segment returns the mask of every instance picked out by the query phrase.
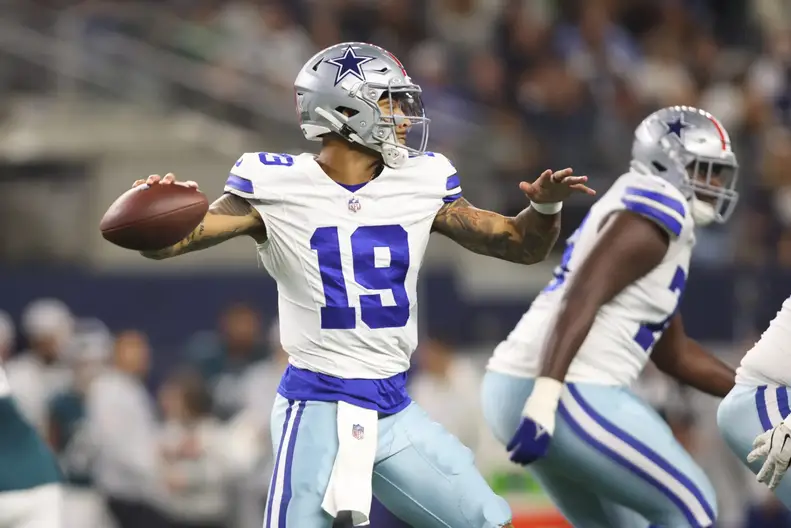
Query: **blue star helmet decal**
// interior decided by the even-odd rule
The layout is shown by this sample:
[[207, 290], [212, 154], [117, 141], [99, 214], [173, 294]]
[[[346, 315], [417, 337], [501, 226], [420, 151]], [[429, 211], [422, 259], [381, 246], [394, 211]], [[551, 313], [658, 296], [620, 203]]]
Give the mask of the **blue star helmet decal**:
[[687, 128], [689, 125], [683, 122], [683, 117], [679, 115], [674, 121], [665, 123], [668, 129], [667, 134], [674, 134], [680, 139], [682, 139], [682, 133], [683, 129]]
[[334, 85], [338, 85], [341, 81], [349, 75], [351, 75], [365, 82], [365, 76], [362, 70], [363, 65], [371, 61], [375, 60], [375, 57], [363, 56], [357, 56], [350, 45], [341, 57], [326, 60], [327, 63], [337, 67], [337, 70]]

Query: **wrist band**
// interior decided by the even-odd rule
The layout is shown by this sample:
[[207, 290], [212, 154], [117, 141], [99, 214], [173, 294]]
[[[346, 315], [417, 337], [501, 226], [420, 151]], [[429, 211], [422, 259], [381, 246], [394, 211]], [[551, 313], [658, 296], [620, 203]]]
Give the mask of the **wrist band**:
[[564, 386], [563, 382], [547, 377], [540, 377], [535, 380], [532, 392], [523, 409], [523, 416], [528, 416], [547, 429], [550, 434], [554, 434], [555, 416]]
[[562, 207], [562, 202], [546, 203], [536, 203], [531, 200], [530, 206], [539, 213], [545, 215], [552, 215], [557, 214], [561, 211]]

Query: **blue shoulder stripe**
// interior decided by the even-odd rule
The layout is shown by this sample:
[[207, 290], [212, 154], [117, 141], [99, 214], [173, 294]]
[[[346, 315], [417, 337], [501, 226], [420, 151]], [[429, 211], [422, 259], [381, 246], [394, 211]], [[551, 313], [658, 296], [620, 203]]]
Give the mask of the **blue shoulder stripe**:
[[678, 237], [682, 230], [682, 224], [678, 219], [654, 206], [644, 202], [633, 201], [625, 197], [622, 200], [626, 207], [626, 209], [646, 217], [652, 220], [668, 231]]
[[460, 179], [457, 173], [455, 173], [448, 177], [446, 181], [446, 190], [449, 191], [454, 189], [460, 186]]
[[676, 212], [683, 218], [685, 217], [685, 205], [678, 200], [660, 192], [634, 187], [627, 187], [625, 191], [627, 197], [639, 197], [656, 202]]
[[249, 194], [254, 194], [254, 187], [252, 181], [248, 179], [244, 178], [232, 173], [230, 173], [225, 185], [233, 189]]
[[455, 194], [446, 196], [442, 200], [446, 203], [451, 203], [462, 197], [462, 192], [460, 192]]

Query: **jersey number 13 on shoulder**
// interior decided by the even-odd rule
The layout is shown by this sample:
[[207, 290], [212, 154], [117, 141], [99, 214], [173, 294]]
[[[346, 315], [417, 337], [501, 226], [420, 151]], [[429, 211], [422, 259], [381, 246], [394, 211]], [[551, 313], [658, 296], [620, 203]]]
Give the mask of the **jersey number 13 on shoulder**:
[[[350, 237], [354, 279], [361, 286], [370, 290], [391, 290], [395, 302], [395, 306], [384, 306], [380, 293], [360, 295], [360, 318], [371, 329], [405, 327], [410, 315], [410, 304], [405, 285], [410, 263], [410, 256], [408, 244], [408, 233], [401, 225], [359, 226]], [[343, 272], [338, 227], [321, 227], [315, 230], [310, 240], [311, 247], [317, 254], [325, 301], [320, 313], [322, 329], [354, 329], [356, 325], [356, 309], [350, 305], [345, 278]], [[388, 248], [390, 255], [389, 266], [376, 266], [375, 248]]]

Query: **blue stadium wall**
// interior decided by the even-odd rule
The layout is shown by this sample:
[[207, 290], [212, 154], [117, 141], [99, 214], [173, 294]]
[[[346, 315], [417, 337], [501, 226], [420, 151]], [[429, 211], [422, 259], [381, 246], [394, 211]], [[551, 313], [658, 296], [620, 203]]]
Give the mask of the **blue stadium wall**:
[[[64, 300], [78, 315], [99, 317], [113, 329], [136, 328], [146, 331], [155, 345], [172, 346], [183, 341], [190, 333], [215, 327], [218, 315], [225, 306], [236, 301], [245, 301], [257, 307], [267, 317], [276, 316], [276, 287], [272, 280], [260, 273], [244, 274], [199, 274], [172, 276], [93, 274], [70, 269], [56, 270], [0, 270], [0, 307], [17, 318], [26, 304], [37, 297], [53, 296]], [[738, 330], [747, 322], [761, 328], [768, 322], [791, 291], [791, 272], [766, 272], [757, 279], [744, 279], [745, 275], [733, 270], [694, 270], [682, 302], [682, 310], [689, 334], [701, 340], [726, 341], [738, 338]], [[502, 338], [513, 326], [533, 298], [482, 301], [463, 296], [453, 273], [427, 273], [420, 276], [421, 323], [423, 332], [440, 332], [460, 345], [471, 344]]]

